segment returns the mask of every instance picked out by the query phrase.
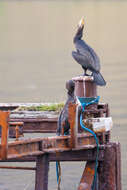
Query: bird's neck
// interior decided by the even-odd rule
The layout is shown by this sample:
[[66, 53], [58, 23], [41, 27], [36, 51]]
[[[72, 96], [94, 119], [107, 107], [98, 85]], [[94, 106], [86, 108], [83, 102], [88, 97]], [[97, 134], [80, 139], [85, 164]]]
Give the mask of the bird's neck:
[[68, 92], [68, 99], [70, 99], [74, 98], [74, 92]]
[[80, 40], [82, 38], [83, 34], [83, 26], [82, 28], [78, 28], [78, 29], [75, 36], [74, 37], [74, 42], [75, 44], [76, 40]]

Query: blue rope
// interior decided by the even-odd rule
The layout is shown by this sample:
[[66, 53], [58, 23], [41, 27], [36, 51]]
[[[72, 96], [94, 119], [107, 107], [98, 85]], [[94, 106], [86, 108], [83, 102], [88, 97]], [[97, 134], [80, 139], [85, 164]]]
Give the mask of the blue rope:
[[57, 181], [57, 185], [59, 181], [59, 172], [58, 165], [58, 161], [56, 161], [56, 171]]
[[[96, 134], [91, 130], [86, 127], [85, 126], [82, 121], [82, 113], [80, 116], [80, 124], [82, 128], [90, 133], [94, 136], [96, 142], [97, 148], [96, 162], [95, 169], [94, 182], [93, 180], [92, 190], [94, 190], [96, 180], [97, 176], [98, 161], [99, 149], [99, 144]], [[98, 103], [100, 98], [99, 95], [97, 98], [87, 103], [81, 103], [81, 105], [84, 112], [86, 106], [96, 103]]]

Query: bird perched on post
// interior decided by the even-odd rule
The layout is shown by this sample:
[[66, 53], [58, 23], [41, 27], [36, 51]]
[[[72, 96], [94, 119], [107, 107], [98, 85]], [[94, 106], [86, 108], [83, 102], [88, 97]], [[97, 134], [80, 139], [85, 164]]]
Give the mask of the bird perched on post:
[[100, 72], [100, 61], [98, 56], [95, 52], [86, 42], [82, 40], [84, 25], [84, 19], [81, 19], [78, 25], [78, 28], [73, 40], [74, 44], [77, 51], [72, 51], [72, 55], [75, 60], [81, 65], [84, 70], [84, 76], [87, 75], [86, 72], [88, 70], [92, 72], [92, 74], [94, 81], [97, 85], [103, 86], [107, 84], [106, 83], [103, 77]]
[[64, 106], [64, 107], [61, 112], [58, 119], [57, 128], [57, 134], [59, 137], [62, 133], [63, 135], [65, 134], [69, 134], [70, 125], [68, 119], [68, 106], [70, 102], [75, 103], [75, 97], [74, 93], [75, 83], [74, 84], [73, 80], [70, 80], [66, 82], [67, 96], [67, 100]]

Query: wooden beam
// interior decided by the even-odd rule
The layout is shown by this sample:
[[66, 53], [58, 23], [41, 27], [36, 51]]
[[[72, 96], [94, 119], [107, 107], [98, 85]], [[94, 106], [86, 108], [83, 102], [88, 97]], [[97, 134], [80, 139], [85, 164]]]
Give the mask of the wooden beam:
[[[74, 150], [66, 151], [55, 153], [55, 152], [53, 153], [49, 153], [49, 159], [51, 162], [60, 161], [94, 161], [96, 158], [96, 149], [94, 148], [90, 148], [92, 149], [80, 150]], [[0, 162], [35, 162], [36, 160], [36, 155], [27, 156], [19, 158], [14, 158], [6, 160], [0, 160]], [[103, 161], [104, 157], [104, 150], [101, 146], [100, 148], [98, 161]]]
[[96, 165], [95, 161], [90, 162], [89, 160], [86, 164], [83, 174], [81, 179], [80, 184], [78, 188], [78, 190], [91, 190], [94, 179], [95, 171], [95, 163]]
[[[33, 156], [38, 154], [49, 153], [53, 153], [67, 151], [71, 150], [73, 148], [70, 148], [70, 136], [58, 136], [54, 137], [40, 138], [32, 139], [22, 140], [11, 142], [8, 143], [8, 152], [7, 150], [8, 155], [7, 157], [8, 159], [19, 158], [25, 156], [29, 156], [29, 155]], [[95, 140], [93, 136], [91, 134], [90, 136], [87, 134], [79, 134], [77, 139], [78, 143], [78, 147], [77, 150], [84, 149], [88, 149], [96, 147]], [[0, 155], [2, 155], [1, 148], [1, 144], [0, 147]], [[4, 157], [0, 157], [1, 161], [3, 158]]]
[[[56, 133], [57, 125], [57, 118], [50, 118], [52, 119], [48, 118], [12, 118], [9, 120], [12, 122], [21, 122], [21, 120], [24, 124], [23, 131], [23, 133]], [[29, 115], [27, 116], [29, 117]]]
[[[8, 143], [8, 154], [7, 159], [20, 158], [26, 156], [32, 156], [47, 153], [51, 153], [62, 152], [66, 151], [77, 150], [78, 151], [83, 149], [87, 150], [90, 149], [94, 149], [96, 146], [95, 140], [93, 136], [94, 135], [92, 135], [85, 133], [83, 134], [78, 134], [77, 137], [77, 147], [72, 149], [70, 146], [70, 141], [71, 137], [69, 135], [67, 136], [57, 136], [53, 137], [41, 138], [32, 139], [22, 140], [11, 142]], [[1, 154], [1, 144], [0, 146], [0, 156]], [[4, 158], [0, 157], [0, 161], [1, 160]], [[99, 133], [98, 135], [100, 135]]]
[[36, 170], [36, 167], [27, 167], [13, 166], [2, 166], [4, 165], [0, 166], [0, 169], [9, 169], [22, 170]]

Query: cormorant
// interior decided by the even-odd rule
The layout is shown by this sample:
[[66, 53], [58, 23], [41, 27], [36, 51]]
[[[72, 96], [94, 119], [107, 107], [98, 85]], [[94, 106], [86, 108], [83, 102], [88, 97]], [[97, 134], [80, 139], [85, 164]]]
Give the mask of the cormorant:
[[81, 65], [84, 70], [84, 75], [88, 75], [86, 73], [87, 70], [90, 70], [92, 73], [93, 79], [94, 77], [94, 82], [98, 85], [102, 86], [106, 85], [106, 83], [103, 77], [100, 72], [100, 61], [98, 56], [95, 52], [86, 42], [81, 39], [83, 35], [84, 23], [84, 19], [81, 19], [79, 23], [77, 31], [75, 36], [74, 37], [73, 41], [75, 45], [75, 47], [77, 51], [73, 51], [72, 54], [73, 58]]
[[68, 134], [69, 134], [70, 125], [68, 121], [68, 106], [70, 102], [75, 103], [75, 97], [74, 92], [75, 84], [73, 80], [70, 80], [66, 82], [66, 89], [68, 90], [67, 95], [67, 100], [64, 106], [64, 107], [61, 112], [58, 119], [57, 128], [57, 134], [59, 137], [62, 133], [67, 135]]

